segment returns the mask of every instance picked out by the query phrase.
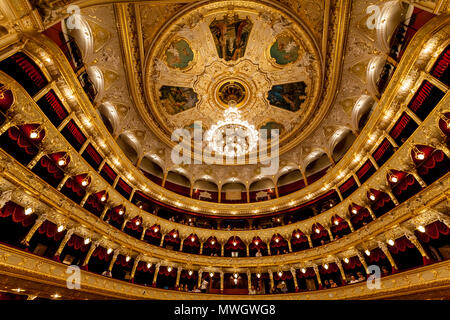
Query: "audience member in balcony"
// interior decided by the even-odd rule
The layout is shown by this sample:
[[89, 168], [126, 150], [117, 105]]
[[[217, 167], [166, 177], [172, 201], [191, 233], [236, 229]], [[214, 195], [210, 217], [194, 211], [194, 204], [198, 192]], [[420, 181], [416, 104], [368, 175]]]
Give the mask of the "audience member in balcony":
[[321, 242], [321, 245], [324, 245], [325, 243], [326, 242], [322, 239], [320, 242]]
[[261, 251], [262, 250], [258, 249], [255, 255], [257, 257], [261, 257], [262, 255]]
[[209, 282], [205, 279], [204, 278], [201, 284], [200, 289], [202, 293], [206, 293], [208, 285]]
[[353, 274], [350, 276], [350, 280], [349, 283], [351, 284], [359, 282], [357, 278], [356, 280], [356, 278]]
[[330, 287], [333, 288], [334, 288], [338, 287], [336, 283], [335, 284], [334, 280], [330, 279], [329, 284], [330, 282]]
[[282, 281], [279, 290], [280, 288], [281, 293], [287, 293], [288, 289], [285, 281]]
[[339, 235], [336, 235], [334, 238], [334, 240], [338, 240], [339, 239]]
[[230, 225], [227, 225], [227, 230], [229, 231], [233, 230], [232, 229]]
[[251, 295], [255, 295], [256, 293], [255, 287], [252, 285], [249, 291], [250, 296]]
[[256, 294], [263, 294], [261, 290], [261, 288], [262, 287], [258, 286], [257, 285]]
[[365, 281], [366, 279], [362, 273], [363, 272], [357, 272], [358, 279], [356, 280], [361, 281]]
[[185, 284], [184, 289], [185, 292], [189, 292], [189, 289], [187, 284]]
[[107, 270], [105, 270], [102, 274], [103, 276], [110, 277], [111, 279], [112, 276], [111, 271]]
[[328, 289], [329, 287], [330, 289], [330, 282], [327, 280], [325, 280], [324, 283], [324, 287]]

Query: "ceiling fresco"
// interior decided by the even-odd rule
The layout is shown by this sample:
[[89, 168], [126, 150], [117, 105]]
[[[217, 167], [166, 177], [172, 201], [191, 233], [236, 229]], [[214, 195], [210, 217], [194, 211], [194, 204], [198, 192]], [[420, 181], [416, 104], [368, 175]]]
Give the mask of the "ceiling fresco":
[[[356, 133], [351, 120], [354, 107], [361, 95], [370, 95], [365, 74], [369, 61], [382, 53], [376, 43], [374, 30], [367, 28], [366, 22], [369, 16], [365, 9], [371, 5], [382, 5], [384, 1], [356, 1], [347, 8], [339, 1], [330, 1], [327, 6], [324, 1], [223, 1], [211, 3], [202, 1], [194, 4], [149, 5], [144, 2], [129, 4], [101, 5], [82, 9], [83, 15], [92, 27], [98, 48], [87, 62], [110, 74], [108, 86], [98, 104], [111, 103], [117, 111], [115, 134], [139, 131], [144, 135], [135, 138], [140, 142], [139, 156], [153, 155], [165, 172], [178, 166], [171, 161], [170, 153], [175, 143], [170, 138], [174, 128], [188, 128], [193, 132], [195, 121], [201, 121], [203, 133], [222, 118], [230, 100], [236, 100], [242, 117], [256, 128], [280, 128], [280, 175], [284, 166], [305, 169], [313, 154], [320, 152], [331, 154], [329, 139], [333, 135], [328, 132], [331, 123], [335, 129], [347, 128]], [[216, 165], [196, 164], [182, 167], [191, 180], [206, 176], [218, 183], [234, 177], [246, 184], [251, 182], [261, 171], [261, 164], [235, 165]]]

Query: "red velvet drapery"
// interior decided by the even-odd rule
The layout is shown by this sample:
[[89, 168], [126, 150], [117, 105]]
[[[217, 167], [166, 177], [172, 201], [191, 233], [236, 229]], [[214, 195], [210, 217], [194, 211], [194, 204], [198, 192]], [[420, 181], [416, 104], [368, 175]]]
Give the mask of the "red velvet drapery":
[[21, 223], [23, 227], [27, 227], [33, 224], [35, 221], [37, 217], [35, 214], [29, 215], [30, 216], [25, 215], [25, 211], [24, 208], [11, 201], [9, 201], [4, 205], [0, 211], [0, 218], [6, 218], [10, 216], [11, 216], [13, 222], [17, 223]]
[[64, 236], [66, 232], [67, 231], [59, 232], [57, 230], [57, 225], [47, 220], [42, 223], [43, 224], [39, 227], [38, 232], [40, 234], [45, 234], [47, 237], [52, 239], [56, 241], [60, 241]]
[[35, 155], [37, 154], [39, 149], [36, 146], [22, 131], [15, 127], [10, 127], [7, 132], [9, 139], [17, 144], [18, 147], [24, 150], [26, 154], [31, 155]]
[[301, 269], [298, 269], [296, 273], [297, 278], [301, 279], [302, 278], [309, 278], [316, 277], [316, 274], [313, 268], [311, 267], [307, 268], [305, 268], [305, 273], [302, 272]]
[[143, 229], [142, 225], [143, 221], [142, 217], [138, 216], [136, 216], [129, 221], [127, 222], [125, 227], [128, 229], [142, 233]]
[[140, 271], [145, 272], [154, 273], [155, 269], [155, 266], [152, 264], [151, 264], [149, 269], [148, 264], [149, 263], [142, 261], [140, 261], [137, 266], [136, 271]]
[[91, 243], [85, 244], [83, 238], [77, 235], [73, 234], [67, 243], [67, 246], [72, 247], [76, 250], [78, 250], [82, 252], [86, 252], [89, 248], [91, 245]]
[[[301, 230], [298, 229], [293, 231], [291, 239], [291, 243], [293, 246], [299, 244], [306, 242], [308, 242], [308, 238], [306, 236]], [[297, 236], [298, 234], [298, 238]]]
[[276, 272], [273, 273], [273, 277], [275, 281], [281, 280], [283, 281], [288, 280], [293, 278], [292, 273], [289, 271], [285, 271], [284, 273], [283, 271], [281, 276]]
[[[190, 234], [183, 242], [183, 247], [191, 247], [196, 248], [200, 247], [200, 241], [197, 235], [195, 234]], [[194, 239], [194, 241], [191, 240]]]
[[159, 269], [159, 275], [169, 276], [174, 277], [176, 277], [177, 273], [177, 269], [176, 268], [172, 268], [170, 272], [168, 269], [169, 268], [165, 266], [161, 266]]
[[335, 272], [339, 272], [339, 269], [336, 263], [331, 263], [329, 264], [328, 265], [328, 269], [324, 269], [326, 268], [322, 265], [320, 265], [318, 269], [319, 269], [320, 274], [330, 274]]
[[414, 245], [408, 238], [407, 240], [406, 235], [395, 240], [395, 242], [393, 246], [388, 246], [390, 252], [394, 254], [396, 254], [400, 252], [404, 252], [408, 249], [412, 249], [416, 247]]
[[[170, 231], [168, 235], [166, 235], [164, 239], [164, 243], [174, 245], [180, 244], [181, 241], [179, 235], [178, 231], [174, 229], [175, 230]], [[175, 237], [173, 236], [176, 235]]]
[[[0, 95], [0, 111], [5, 112], [11, 107], [14, 101], [14, 97], [12, 91], [10, 90], [4, 90], [2, 95]], [[4, 86], [3, 84], [0, 84], [0, 88]]]
[[[375, 210], [379, 209], [383, 207], [392, 201], [389, 195], [388, 194], [378, 190], [374, 189], [370, 189], [367, 193], [367, 197], [373, 204], [373, 210]], [[375, 196], [375, 200], [371, 200], [369, 196], [370, 196], [370, 193], [374, 195]]]
[[347, 263], [346, 264], [344, 260], [342, 264], [345, 270], [352, 270], [358, 267], [360, 267], [363, 265], [357, 256], [354, 256], [349, 258], [349, 262]]
[[448, 236], [450, 233], [450, 228], [442, 222], [440, 221], [436, 221], [426, 226], [425, 227], [425, 231], [424, 233], [417, 231], [415, 232], [419, 240], [425, 243], [429, 242], [433, 239], [438, 239], [442, 236], [440, 235]]
[[226, 244], [225, 243], [224, 249], [229, 250], [246, 250], [246, 247], [243, 241], [238, 236], [234, 236], [230, 238], [229, 239]]
[[99, 246], [93, 251], [92, 256], [97, 258], [100, 260], [104, 260], [107, 262], [111, 260], [112, 254], [112, 253], [107, 254], [107, 249], [103, 247]]
[[[315, 223], [314, 225], [313, 223], [312, 230], [311, 239], [313, 240], [329, 237], [328, 231], [319, 223]], [[316, 232], [317, 228], [319, 231], [319, 233]]]

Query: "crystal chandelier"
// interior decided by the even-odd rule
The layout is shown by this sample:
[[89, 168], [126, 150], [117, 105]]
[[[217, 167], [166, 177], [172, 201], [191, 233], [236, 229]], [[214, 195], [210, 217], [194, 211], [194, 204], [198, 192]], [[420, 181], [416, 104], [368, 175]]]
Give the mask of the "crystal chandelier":
[[233, 101], [230, 101], [228, 107], [224, 112], [224, 120], [220, 120], [207, 131], [205, 135], [207, 144], [210, 149], [216, 152], [216, 154], [223, 155], [229, 158], [235, 158], [243, 156], [255, 150], [259, 139], [259, 134], [253, 125], [251, 125], [246, 121], [241, 119], [241, 114]]

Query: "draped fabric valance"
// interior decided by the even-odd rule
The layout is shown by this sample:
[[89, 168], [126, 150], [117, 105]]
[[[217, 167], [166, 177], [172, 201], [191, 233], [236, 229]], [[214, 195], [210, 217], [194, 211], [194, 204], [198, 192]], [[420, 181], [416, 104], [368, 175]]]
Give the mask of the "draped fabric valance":
[[103, 260], [107, 262], [111, 260], [111, 253], [109, 254], [107, 253], [107, 249], [103, 247], [99, 246], [93, 251], [92, 256], [98, 258], [99, 260]]
[[46, 235], [47, 237], [56, 241], [60, 241], [65, 235], [67, 231], [59, 232], [57, 230], [57, 225], [47, 220], [42, 223], [38, 230], [38, 233], [42, 235]]
[[83, 238], [77, 235], [73, 234], [67, 243], [67, 246], [72, 247], [76, 250], [80, 250], [82, 252], [86, 252], [89, 248], [91, 245], [91, 243], [85, 244]]
[[414, 244], [405, 236], [402, 237], [397, 239], [396, 238], [394, 245], [392, 246], [388, 246], [390, 252], [394, 254], [398, 254], [400, 252], [404, 252], [408, 249], [410, 249], [415, 248]]
[[438, 239], [442, 236], [448, 236], [450, 233], [450, 228], [447, 227], [443, 222], [439, 221], [435, 221], [425, 227], [425, 231], [424, 233], [417, 231], [415, 233], [419, 240], [425, 243], [429, 242], [433, 239]]
[[35, 221], [37, 217], [35, 214], [29, 215], [30, 216], [25, 215], [25, 211], [24, 208], [18, 205], [13, 202], [9, 201], [3, 207], [0, 211], [0, 218], [6, 218], [11, 216], [13, 222], [17, 223], [21, 223], [23, 227], [27, 227], [33, 224]]

